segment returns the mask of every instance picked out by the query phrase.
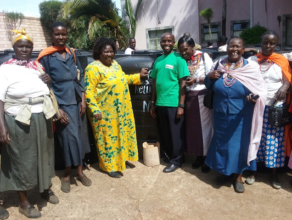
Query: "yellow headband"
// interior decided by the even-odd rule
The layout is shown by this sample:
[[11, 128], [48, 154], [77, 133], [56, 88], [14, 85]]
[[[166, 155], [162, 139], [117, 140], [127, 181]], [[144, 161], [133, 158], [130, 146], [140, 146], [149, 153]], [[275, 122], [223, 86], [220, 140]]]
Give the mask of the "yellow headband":
[[33, 41], [31, 37], [27, 34], [25, 28], [21, 29], [23, 30], [12, 30], [10, 31], [15, 33], [12, 38], [12, 44], [14, 45], [17, 41], [22, 39], [26, 39], [32, 42], [33, 44]]

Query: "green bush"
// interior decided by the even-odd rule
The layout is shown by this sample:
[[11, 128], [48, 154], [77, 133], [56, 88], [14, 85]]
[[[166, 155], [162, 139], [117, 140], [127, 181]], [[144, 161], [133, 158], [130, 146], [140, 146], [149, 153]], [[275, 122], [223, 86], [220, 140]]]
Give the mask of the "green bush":
[[257, 44], [261, 42], [261, 38], [262, 34], [268, 30], [266, 27], [261, 26], [258, 24], [257, 24], [251, 28], [249, 28], [241, 32], [240, 36], [245, 42], [245, 44]]
[[39, 8], [41, 17], [40, 18], [44, 25], [50, 29], [52, 23], [56, 21], [57, 21], [57, 19], [63, 3], [59, 1], [53, 0], [49, 1], [45, 1], [39, 4]]

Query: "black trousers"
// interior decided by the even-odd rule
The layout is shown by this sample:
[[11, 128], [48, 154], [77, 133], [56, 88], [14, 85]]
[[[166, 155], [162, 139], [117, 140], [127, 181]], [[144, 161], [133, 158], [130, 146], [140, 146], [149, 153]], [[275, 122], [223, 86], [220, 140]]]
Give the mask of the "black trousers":
[[166, 107], [156, 106], [157, 120], [158, 124], [158, 128], [160, 139], [160, 144], [161, 150], [164, 150], [170, 160], [170, 164], [181, 165], [183, 161], [185, 144], [185, 136], [184, 115], [179, 120], [176, 116], [177, 112], [177, 107]]

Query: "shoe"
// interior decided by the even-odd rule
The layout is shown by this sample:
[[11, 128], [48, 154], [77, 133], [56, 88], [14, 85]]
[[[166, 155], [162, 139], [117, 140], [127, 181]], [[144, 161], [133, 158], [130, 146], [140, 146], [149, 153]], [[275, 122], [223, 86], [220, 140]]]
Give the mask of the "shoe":
[[125, 162], [126, 168], [127, 169], [132, 169], [136, 167], [135, 165], [127, 161]]
[[281, 188], [281, 184], [277, 181], [272, 181], [272, 187], [275, 189], [280, 189]]
[[61, 181], [61, 190], [66, 193], [69, 193], [70, 191], [70, 180], [64, 180], [64, 178], [62, 178]]
[[6, 209], [1, 206], [0, 207], [0, 219], [2, 220], [3, 219], [7, 219], [9, 217], [9, 213]]
[[92, 182], [87, 176], [83, 175], [82, 177], [78, 177], [78, 175], [76, 179], [80, 181], [84, 186], [91, 186], [92, 184]]
[[205, 164], [203, 164], [201, 168], [201, 170], [203, 173], [207, 173], [210, 172], [210, 168]]
[[253, 175], [249, 176], [248, 176], [245, 181], [246, 184], [250, 185], [254, 184], [255, 180], [255, 176]]
[[116, 178], [121, 178], [122, 176], [119, 172], [115, 171], [116, 172], [110, 172], [106, 173], [111, 177]]
[[194, 169], [197, 169], [204, 164], [204, 160], [202, 156], [198, 156], [192, 165], [193, 170]]
[[52, 204], [58, 204], [59, 202], [59, 200], [57, 196], [55, 195], [53, 191], [49, 189], [48, 191], [41, 193], [41, 197], [48, 202]]
[[243, 193], [245, 190], [244, 186], [242, 182], [234, 182], [233, 185], [235, 192], [239, 193]]
[[231, 174], [230, 176], [223, 175], [221, 174], [220, 176], [216, 177], [215, 182], [216, 185], [221, 186], [225, 184], [228, 180], [232, 178]]
[[41, 214], [39, 210], [37, 210], [34, 206], [30, 205], [28, 207], [23, 209], [24, 208], [19, 207], [19, 212], [29, 218], [37, 218], [41, 217]]
[[163, 172], [168, 173], [172, 172], [179, 168], [180, 166], [172, 164], [169, 164], [164, 168]]

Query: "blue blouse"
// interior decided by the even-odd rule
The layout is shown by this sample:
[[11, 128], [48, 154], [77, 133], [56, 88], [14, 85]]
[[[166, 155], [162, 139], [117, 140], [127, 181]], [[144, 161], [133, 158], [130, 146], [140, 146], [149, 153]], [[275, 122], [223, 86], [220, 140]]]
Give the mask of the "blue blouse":
[[[254, 105], [248, 102], [247, 102], [246, 98], [251, 92], [237, 80], [231, 87], [225, 87], [224, 84], [223, 73], [220, 78], [217, 80], [213, 80], [211, 81], [208, 76], [206, 77], [205, 78], [205, 84], [208, 89], [212, 88], [213, 87], [214, 94], [213, 99], [213, 110], [216, 112], [234, 114], [249, 114], [250, 112], [254, 107]], [[247, 60], [243, 59], [243, 66], [245, 66], [248, 62]]]
[[57, 52], [46, 56], [40, 59], [40, 63], [44, 66], [46, 74], [49, 74], [52, 80], [52, 88], [55, 95], [57, 99], [59, 105], [71, 105], [76, 104], [82, 100], [82, 92], [84, 92], [84, 72], [81, 66], [79, 60], [77, 59], [77, 66], [80, 71], [80, 80], [77, 79], [77, 70], [74, 61], [74, 56], [72, 52], [70, 56], [67, 52], [65, 58], [65, 59]]

